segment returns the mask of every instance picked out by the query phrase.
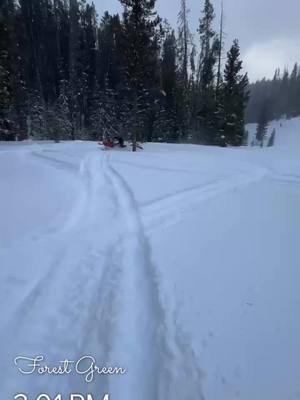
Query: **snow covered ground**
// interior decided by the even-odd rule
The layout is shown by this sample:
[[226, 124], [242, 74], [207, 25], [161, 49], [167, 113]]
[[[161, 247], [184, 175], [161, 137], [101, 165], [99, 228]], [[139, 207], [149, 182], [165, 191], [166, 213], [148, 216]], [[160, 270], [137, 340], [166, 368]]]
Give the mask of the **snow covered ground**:
[[[186, 145], [147, 144], [143, 152], [103, 151], [92, 142], [0, 144], [0, 328], [1, 357], [0, 398], [10, 400], [17, 393], [29, 393], [31, 399], [43, 392], [50, 394], [93, 393], [98, 400], [101, 394], [110, 393], [112, 400], [195, 400], [292, 400], [300, 398], [300, 250], [299, 241], [300, 219], [300, 119], [276, 122], [277, 135], [275, 148], [226, 149]], [[64, 359], [76, 360], [85, 355], [92, 355], [100, 366], [116, 366], [126, 368], [125, 375], [97, 376], [89, 383], [76, 373], [60, 376], [19, 373], [13, 361], [16, 356], [32, 357], [44, 354], [46, 364], [54, 366]]]

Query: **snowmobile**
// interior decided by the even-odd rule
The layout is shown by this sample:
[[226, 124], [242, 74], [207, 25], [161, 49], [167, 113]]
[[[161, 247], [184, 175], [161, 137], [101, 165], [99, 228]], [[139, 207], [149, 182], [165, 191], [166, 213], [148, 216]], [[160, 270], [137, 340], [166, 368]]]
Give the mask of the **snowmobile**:
[[[124, 139], [121, 137], [115, 137], [114, 139], [110, 138], [106, 138], [102, 140], [104, 141], [98, 143], [102, 148], [104, 150], [108, 150], [116, 148], [124, 148], [128, 147], [124, 144]], [[141, 150], [143, 150], [143, 147], [139, 144], [137, 144], [137, 148]], [[132, 144], [131, 145], [132, 147]]]
[[103, 146], [103, 149], [112, 149], [117, 147], [120, 148], [124, 148], [128, 147], [124, 144], [124, 139], [121, 137], [117, 137], [113, 138], [107, 138], [103, 139], [103, 141], [98, 143], [100, 144], [98, 145]]

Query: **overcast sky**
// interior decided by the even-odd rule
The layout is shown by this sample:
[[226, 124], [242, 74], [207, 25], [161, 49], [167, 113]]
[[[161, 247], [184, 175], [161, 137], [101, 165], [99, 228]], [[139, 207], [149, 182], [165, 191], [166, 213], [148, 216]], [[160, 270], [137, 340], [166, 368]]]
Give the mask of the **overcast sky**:
[[[226, 43], [226, 49], [236, 36], [240, 42], [245, 71], [248, 71], [250, 80], [254, 81], [265, 76], [269, 78], [273, 76], [276, 67], [284, 68], [286, 66], [292, 67], [295, 62], [300, 62], [300, 0], [224, 0]], [[162, 18], [167, 18], [175, 28], [179, 9], [180, 0], [157, 0], [157, 10]], [[194, 41], [198, 39], [196, 31], [201, 10], [203, 6], [204, 0], [187, 0], [190, 11], [190, 30], [195, 34]], [[122, 9], [118, 0], [94, 0], [100, 17], [106, 9], [111, 13], [121, 11]], [[216, 15], [220, 14], [221, 0], [214, 0]]]

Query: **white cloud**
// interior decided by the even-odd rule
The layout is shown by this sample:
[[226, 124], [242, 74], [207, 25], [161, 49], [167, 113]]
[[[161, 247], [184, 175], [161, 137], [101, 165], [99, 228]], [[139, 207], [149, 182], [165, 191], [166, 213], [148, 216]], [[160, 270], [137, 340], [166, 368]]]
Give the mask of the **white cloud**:
[[282, 70], [286, 65], [290, 69], [292, 68], [295, 62], [299, 62], [300, 47], [300, 43], [292, 39], [283, 38], [285, 39], [274, 39], [266, 42], [256, 43], [251, 46], [245, 53], [243, 56], [245, 70], [248, 71], [250, 81], [254, 81], [263, 77], [272, 78], [276, 68], [280, 68]]

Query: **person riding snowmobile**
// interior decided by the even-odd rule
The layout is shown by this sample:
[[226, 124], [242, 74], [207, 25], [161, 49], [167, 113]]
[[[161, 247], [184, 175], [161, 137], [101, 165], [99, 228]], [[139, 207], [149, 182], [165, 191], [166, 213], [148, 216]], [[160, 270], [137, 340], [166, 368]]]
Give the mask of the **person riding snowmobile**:
[[119, 136], [115, 136], [117, 137], [114, 137], [114, 140], [118, 142], [118, 145], [122, 148], [126, 147], [124, 143], [124, 141], [123, 137]]

